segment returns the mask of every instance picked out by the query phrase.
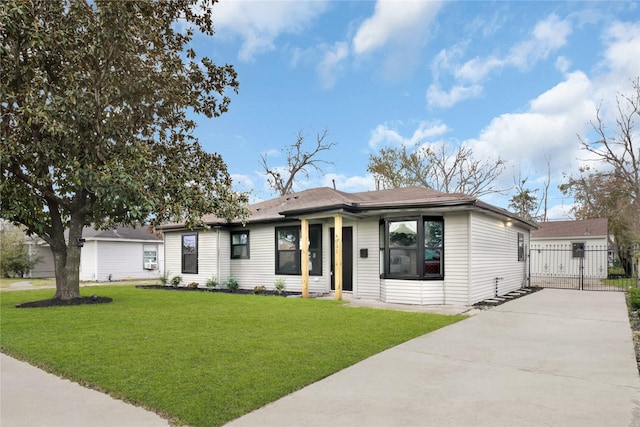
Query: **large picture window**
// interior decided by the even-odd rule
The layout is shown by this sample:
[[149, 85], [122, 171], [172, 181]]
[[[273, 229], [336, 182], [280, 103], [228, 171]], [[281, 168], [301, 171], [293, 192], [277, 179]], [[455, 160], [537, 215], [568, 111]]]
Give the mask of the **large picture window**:
[[231, 232], [231, 259], [250, 259], [249, 242], [249, 230], [239, 231]]
[[198, 274], [198, 234], [182, 234], [182, 274]]
[[381, 250], [385, 262], [380, 264], [386, 278], [394, 278], [441, 279], [444, 273], [443, 264], [444, 223], [442, 218], [420, 217], [408, 219], [387, 219], [381, 226], [380, 232], [384, 234], [384, 241], [381, 235]]
[[[276, 263], [275, 270], [276, 274], [280, 274], [301, 275], [301, 249], [300, 236], [301, 230], [299, 226], [290, 226], [288, 227], [278, 227], [275, 229], [276, 241]], [[322, 225], [309, 225], [309, 275], [322, 275]]]

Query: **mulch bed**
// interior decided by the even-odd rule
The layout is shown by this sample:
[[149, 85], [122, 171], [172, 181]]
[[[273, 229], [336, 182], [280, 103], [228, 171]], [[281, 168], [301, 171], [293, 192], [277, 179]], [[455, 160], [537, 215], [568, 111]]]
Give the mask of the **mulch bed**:
[[72, 306], [90, 304], [101, 304], [113, 302], [113, 299], [108, 297], [102, 297], [95, 295], [86, 297], [80, 297], [67, 300], [57, 299], [55, 298], [24, 303], [16, 305], [17, 308], [39, 308], [61, 306]]
[[259, 293], [257, 293], [249, 289], [239, 289], [235, 291], [232, 291], [228, 289], [220, 288], [204, 288], [200, 287], [196, 288], [192, 288], [187, 286], [182, 286], [174, 287], [176, 286], [153, 285], [136, 285], [135, 288], [146, 289], [151, 289], [173, 291], [184, 291], [207, 292], [219, 293], [242, 294], [256, 294], [268, 296], [279, 296], [283, 297], [294, 296], [301, 296], [301, 292], [291, 292], [285, 291], [278, 293], [272, 290], [265, 290]]

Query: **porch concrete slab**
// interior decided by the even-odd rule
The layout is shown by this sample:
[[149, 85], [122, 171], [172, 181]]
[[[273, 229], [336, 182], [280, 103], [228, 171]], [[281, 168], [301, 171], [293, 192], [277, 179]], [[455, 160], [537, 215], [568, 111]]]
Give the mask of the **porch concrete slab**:
[[229, 423], [230, 427], [257, 426], [581, 426], [640, 426], [640, 382], [623, 293], [574, 291], [546, 289], [480, 312], [472, 317], [383, 352]]
[[125, 426], [146, 427], [169, 427], [169, 422], [158, 415], [144, 409], [113, 398], [100, 392], [83, 387], [76, 383], [55, 376], [28, 364], [0, 353], [0, 425], [10, 427], [121, 427]]

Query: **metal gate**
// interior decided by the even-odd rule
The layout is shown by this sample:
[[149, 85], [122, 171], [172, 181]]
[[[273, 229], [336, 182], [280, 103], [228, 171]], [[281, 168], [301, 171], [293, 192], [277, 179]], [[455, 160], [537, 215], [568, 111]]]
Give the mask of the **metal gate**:
[[584, 243], [574, 243], [570, 244], [551, 244], [531, 245], [529, 251], [529, 286], [538, 287], [600, 291], [625, 291], [636, 284], [637, 279], [621, 275], [609, 274], [610, 255], [607, 246], [589, 246]]

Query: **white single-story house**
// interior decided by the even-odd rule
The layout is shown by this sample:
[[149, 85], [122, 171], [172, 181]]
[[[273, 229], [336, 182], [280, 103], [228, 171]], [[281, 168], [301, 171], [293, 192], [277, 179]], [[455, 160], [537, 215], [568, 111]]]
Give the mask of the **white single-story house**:
[[[96, 230], [92, 228], [85, 228], [83, 232], [84, 243], [81, 250], [80, 273], [80, 281], [103, 281], [129, 279], [152, 279], [161, 274], [164, 263], [162, 258], [164, 254], [163, 239], [154, 233], [149, 232], [146, 226], [141, 226], [136, 228], [120, 227], [110, 230]], [[39, 238], [30, 240], [30, 250], [34, 254], [40, 256], [41, 260], [27, 275], [32, 278], [55, 277], [53, 257], [49, 246]]]
[[550, 276], [572, 277], [581, 275], [592, 278], [606, 278], [608, 273], [609, 253], [608, 221], [605, 217], [595, 219], [556, 221], [538, 223], [539, 229], [531, 232], [531, 275], [539, 277]]
[[507, 211], [463, 194], [448, 194], [421, 187], [350, 193], [324, 187], [306, 190], [249, 206], [251, 213], [244, 226], [241, 222], [228, 223], [213, 216], [202, 218], [208, 227], [191, 231], [180, 224], [164, 224], [165, 271], [172, 275], [181, 275], [184, 283], [196, 282], [203, 287], [214, 276], [221, 284], [229, 277], [237, 278], [241, 289], [252, 289], [259, 285], [273, 290], [276, 280], [284, 280], [287, 291], [327, 293], [336, 288], [336, 298], [343, 291], [352, 292], [352, 298], [373, 299], [391, 303], [420, 304], [471, 304], [518, 289], [526, 285], [527, 276], [526, 247], [535, 224]]

